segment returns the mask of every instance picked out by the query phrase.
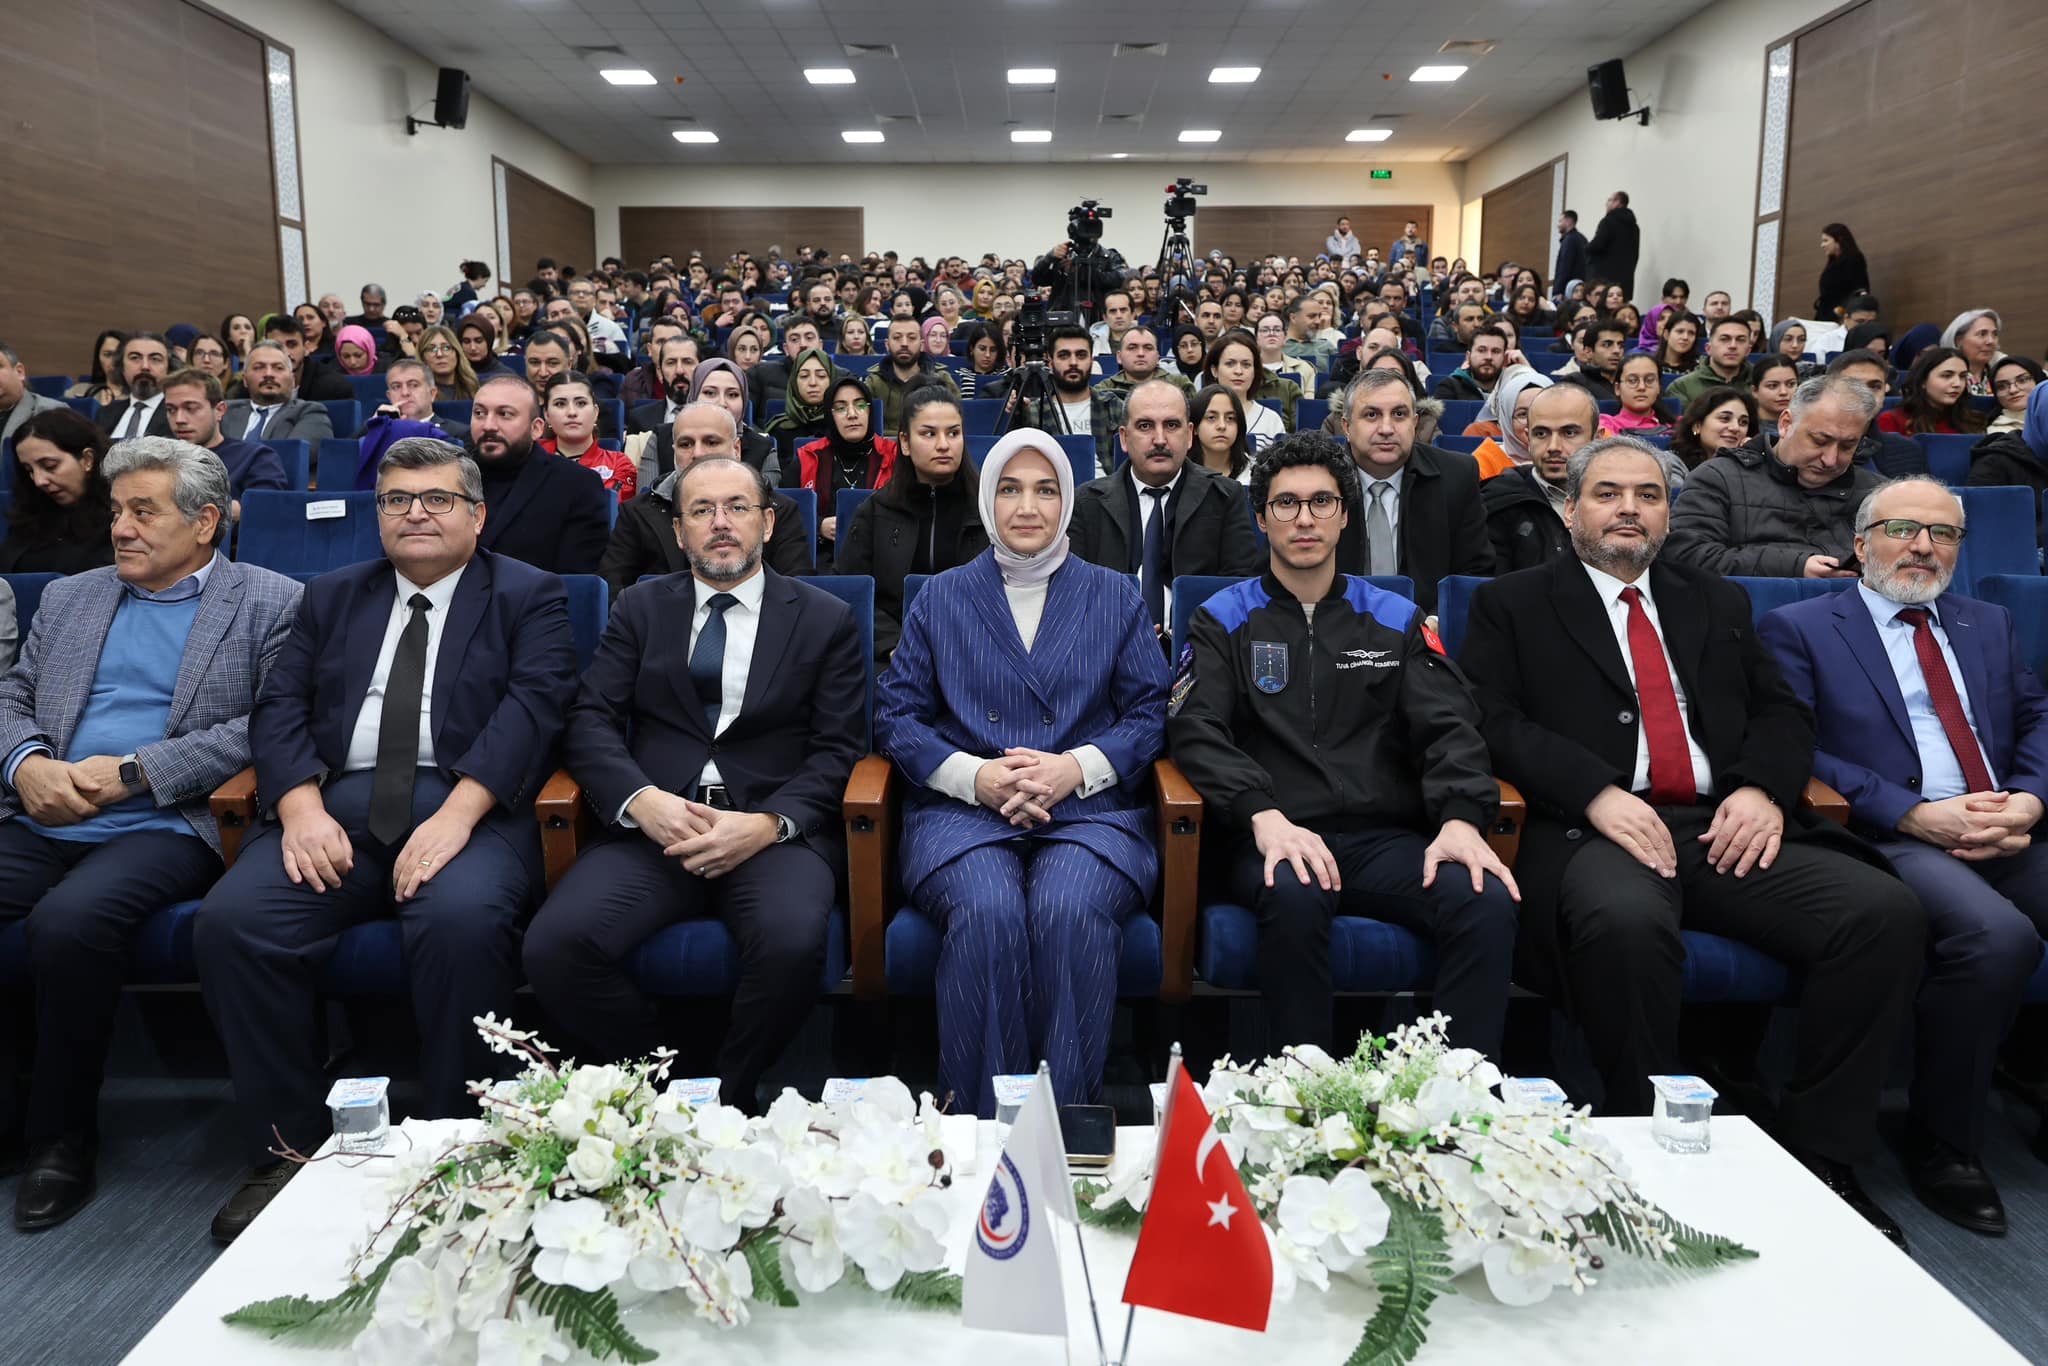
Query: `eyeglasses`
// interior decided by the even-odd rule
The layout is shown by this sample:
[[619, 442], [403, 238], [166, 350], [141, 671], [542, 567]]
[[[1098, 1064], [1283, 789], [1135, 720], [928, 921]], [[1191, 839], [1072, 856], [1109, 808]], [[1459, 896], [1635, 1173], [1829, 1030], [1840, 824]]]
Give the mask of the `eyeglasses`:
[[863, 403], [842, 402], [833, 404], [830, 409], [831, 414], [835, 416], [850, 416], [868, 413], [870, 405]]
[[455, 348], [444, 342], [436, 342], [422, 348], [423, 354], [452, 354]]
[[1313, 518], [1323, 521], [1333, 517], [1342, 506], [1342, 498], [1334, 492], [1320, 491], [1305, 499], [1292, 494], [1283, 494], [1269, 500], [1264, 507], [1269, 517], [1284, 521], [1297, 521], [1302, 508], [1306, 507]]
[[475, 503], [483, 501], [466, 494], [437, 489], [418, 492], [392, 491], [378, 494], [375, 500], [380, 512], [386, 517], [397, 518], [408, 516], [415, 500], [430, 514], [438, 516], [452, 512], [460, 501]]
[[2000, 380], [1993, 384], [1994, 393], [2016, 393], [2030, 391], [2036, 383], [2032, 376], [2024, 375], [2018, 379]]
[[719, 513], [723, 512], [730, 521], [741, 521], [751, 513], [765, 510], [767, 504], [757, 504], [741, 500], [734, 500], [722, 503], [703, 502], [690, 504], [684, 511], [685, 518], [692, 523], [701, 525], [710, 521]]
[[1935, 544], [1946, 547], [1958, 546], [1966, 534], [1966, 528], [1950, 524], [1930, 524], [1908, 519], [1888, 519], [1870, 524], [1862, 529], [1866, 532], [1880, 528], [1888, 538], [1910, 543], [1924, 530]]

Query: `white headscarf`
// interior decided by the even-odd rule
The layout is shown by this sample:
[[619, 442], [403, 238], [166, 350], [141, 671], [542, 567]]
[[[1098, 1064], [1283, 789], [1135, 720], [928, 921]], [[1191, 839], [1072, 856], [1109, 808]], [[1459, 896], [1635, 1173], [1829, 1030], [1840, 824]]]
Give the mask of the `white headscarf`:
[[1530, 366], [1510, 366], [1497, 382], [1494, 390], [1479, 414], [1479, 420], [1495, 420], [1501, 429], [1500, 446], [1519, 463], [1528, 463], [1532, 457], [1526, 446], [1514, 433], [1513, 413], [1520, 396], [1526, 389], [1551, 387], [1553, 381]]
[[[1006, 583], [1018, 585], [1045, 583], [1066, 560], [1069, 548], [1067, 533], [1072, 513], [1075, 492], [1070, 461], [1054, 436], [1034, 428], [1019, 428], [1004, 435], [981, 461], [977, 481], [977, 495], [981, 520], [989, 532], [992, 553]], [[1034, 554], [1021, 554], [1002, 543], [995, 512], [996, 493], [1005, 467], [1012, 458], [1026, 451], [1037, 451], [1049, 461], [1059, 483], [1061, 498], [1058, 526], [1052, 542]]]

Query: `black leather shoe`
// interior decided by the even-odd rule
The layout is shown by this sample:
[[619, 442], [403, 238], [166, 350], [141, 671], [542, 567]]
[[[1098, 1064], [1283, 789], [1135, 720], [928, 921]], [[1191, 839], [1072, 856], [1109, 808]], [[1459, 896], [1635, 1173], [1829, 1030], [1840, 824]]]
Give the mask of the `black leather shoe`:
[[1999, 1194], [1979, 1161], [1936, 1139], [1924, 1138], [1909, 1145], [1906, 1167], [1912, 1191], [1923, 1205], [1960, 1227], [1988, 1236], [2004, 1236], [2008, 1230], [2006, 1216]]
[[93, 1146], [78, 1139], [60, 1139], [39, 1145], [30, 1154], [17, 1191], [14, 1218], [17, 1229], [32, 1231], [53, 1227], [71, 1218], [90, 1201], [97, 1189]]
[[1903, 1251], [1907, 1250], [1907, 1241], [1903, 1231], [1896, 1221], [1871, 1199], [1861, 1186], [1852, 1167], [1843, 1163], [1809, 1156], [1801, 1159], [1818, 1180]]
[[302, 1165], [285, 1159], [253, 1169], [241, 1188], [219, 1209], [211, 1223], [211, 1236], [223, 1243], [232, 1243], [268, 1205]]

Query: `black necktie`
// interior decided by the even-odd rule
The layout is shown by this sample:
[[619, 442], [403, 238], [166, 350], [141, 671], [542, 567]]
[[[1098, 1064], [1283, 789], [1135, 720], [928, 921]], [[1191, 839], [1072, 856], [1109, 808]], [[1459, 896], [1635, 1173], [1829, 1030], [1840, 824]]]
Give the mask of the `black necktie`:
[[715, 735], [723, 698], [723, 673], [726, 639], [725, 612], [738, 601], [731, 593], [716, 593], [708, 601], [710, 612], [702, 628], [689, 665], [690, 676], [697, 695], [704, 708], [707, 733]]
[[1169, 577], [1168, 540], [1164, 523], [1168, 490], [1163, 488], [1146, 488], [1141, 491], [1144, 497], [1152, 500], [1150, 515], [1145, 524], [1140, 571], [1142, 589], [1148, 611], [1155, 627], [1164, 623], [1165, 595]]
[[413, 613], [402, 631], [390, 667], [383, 696], [368, 823], [370, 835], [384, 845], [397, 846], [412, 828], [412, 805], [415, 777], [420, 761], [419, 732], [429, 630], [427, 616], [432, 604], [424, 594], [415, 593], [407, 602]]

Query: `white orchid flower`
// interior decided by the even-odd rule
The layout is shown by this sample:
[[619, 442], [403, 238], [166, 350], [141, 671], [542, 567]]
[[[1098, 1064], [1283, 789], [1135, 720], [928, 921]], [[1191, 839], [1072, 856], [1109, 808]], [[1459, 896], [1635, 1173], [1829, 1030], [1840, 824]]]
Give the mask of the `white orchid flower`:
[[592, 1199], [552, 1200], [542, 1206], [533, 1219], [532, 1236], [541, 1249], [533, 1261], [533, 1272], [540, 1280], [553, 1284], [565, 1284], [590, 1292], [601, 1290], [625, 1273], [632, 1251], [632, 1243], [625, 1231], [610, 1223], [604, 1205]]
[[439, 1266], [430, 1266], [417, 1256], [406, 1256], [393, 1263], [376, 1301], [375, 1316], [380, 1322], [399, 1323], [416, 1330], [437, 1348], [449, 1341], [455, 1331], [459, 1270], [450, 1259]]
[[1570, 1284], [1573, 1278], [1573, 1267], [1568, 1251], [1556, 1244], [1531, 1244], [1511, 1240], [1492, 1242], [1480, 1256], [1489, 1290], [1503, 1304], [1512, 1307], [1525, 1307], [1545, 1300], [1557, 1286]]
[[535, 1313], [523, 1300], [516, 1305], [515, 1316], [494, 1318], [483, 1325], [478, 1338], [477, 1366], [545, 1366], [549, 1362], [567, 1362], [572, 1346], [554, 1334], [551, 1322]]
[[1291, 1240], [1313, 1251], [1333, 1271], [1343, 1271], [1386, 1236], [1390, 1212], [1368, 1173], [1358, 1168], [1347, 1168], [1329, 1182], [1306, 1176], [1292, 1176], [1284, 1183], [1277, 1213], [1282, 1230]]
[[420, 1330], [405, 1323], [389, 1320], [374, 1320], [351, 1342], [351, 1358], [355, 1366], [416, 1366], [419, 1362], [432, 1360], [436, 1354], [436, 1345]]
[[798, 1187], [783, 1200], [783, 1227], [786, 1235], [780, 1243], [800, 1288], [810, 1293], [820, 1293], [837, 1283], [844, 1275], [844, 1255], [839, 1243], [833, 1204], [813, 1189]]
[[857, 1262], [873, 1289], [885, 1292], [893, 1288], [905, 1273], [938, 1269], [944, 1258], [942, 1239], [946, 1230], [946, 1214], [939, 1200], [920, 1200], [908, 1205], [885, 1204], [864, 1192], [846, 1204], [839, 1217], [840, 1242], [845, 1254]]

